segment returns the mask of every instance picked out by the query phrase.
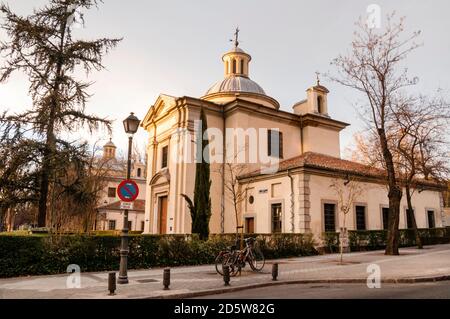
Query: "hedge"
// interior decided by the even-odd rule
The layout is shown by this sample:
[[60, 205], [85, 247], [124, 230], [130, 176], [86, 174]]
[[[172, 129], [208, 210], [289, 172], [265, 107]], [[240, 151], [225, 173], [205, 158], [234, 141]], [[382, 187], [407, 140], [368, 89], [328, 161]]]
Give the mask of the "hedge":
[[[114, 235], [87, 235], [19, 236], [0, 234], [0, 277], [9, 277], [29, 275], [44, 275], [65, 273], [69, 264], [76, 264], [80, 266], [82, 272], [115, 270], [119, 270], [120, 252], [120, 236]], [[196, 236], [188, 235], [129, 235], [129, 247], [130, 245], [128, 264], [129, 269], [147, 269], [153, 267], [208, 264], [213, 263], [218, 252], [233, 244], [235, 240], [235, 235], [214, 235], [207, 241], [200, 241]], [[266, 258], [276, 258], [300, 256], [318, 254], [311, 236], [299, 234], [285, 234], [257, 235], [251, 234], [257, 237], [258, 242]]]
[[[382, 249], [386, 248], [387, 230], [371, 230], [369, 231], [349, 231], [349, 243], [351, 251], [364, 251]], [[445, 244], [450, 242], [450, 227], [446, 227], [444, 228], [418, 229], [421, 240], [423, 245]], [[328, 252], [335, 252], [339, 251], [339, 233], [335, 232], [327, 232], [322, 234], [323, 248]], [[411, 229], [399, 229], [400, 241], [400, 247], [409, 247], [417, 245], [414, 231]]]

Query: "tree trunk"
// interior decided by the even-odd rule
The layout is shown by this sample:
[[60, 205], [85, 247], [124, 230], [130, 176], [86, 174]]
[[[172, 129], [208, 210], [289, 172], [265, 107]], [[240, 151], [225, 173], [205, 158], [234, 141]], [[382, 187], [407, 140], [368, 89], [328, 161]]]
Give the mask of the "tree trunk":
[[[343, 246], [343, 242], [341, 239], [340, 244], [340, 262], [342, 265], [343, 261], [343, 252], [344, 248]], [[343, 220], [343, 228], [342, 228], [345, 233], [346, 221], [346, 213], [344, 213]]]
[[400, 190], [396, 187], [394, 189], [390, 189], [388, 197], [389, 197], [389, 207], [388, 230], [388, 235], [386, 248], [385, 253], [387, 255], [399, 255], [399, 228], [400, 206], [401, 196], [402, 194]]
[[38, 218], [38, 227], [46, 227], [47, 204], [49, 189], [50, 175], [52, 168], [52, 157], [56, 149], [56, 139], [54, 131], [55, 127], [55, 122], [58, 109], [60, 103], [59, 98], [60, 88], [60, 84], [63, 73], [64, 57], [64, 44], [67, 24], [62, 22], [61, 29], [61, 35], [59, 47], [59, 56], [56, 64], [55, 77], [51, 93], [51, 108], [47, 124], [46, 139], [46, 144], [44, 154], [40, 187], [39, 203]]
[[380, 142], [388, 176], [388, 184], [389, 190], [388, 194], [389, 202], [389, 210], [388, 235], [385, 253], [387, 255], [399, 255], [399, 227], [400, 207], [400, 203], [402, 195], [402, 191], [397, 184], [397, 180], [395, 174], [395, 169], [393, 161], [392, 154], [389, 149], [384, 128], [380, 128], [378, 131]]
[[412, 205], [411, 198], [412, 197], [410, 187], [409, 185], [406, 185], [406, 195], [408, 210], [408, 214], [411, 221], [413, 230], [415, 235], [416, 243], [418, 249], [423, 249], [423, 247], [419, 234], [416, 221], [415, 216]]

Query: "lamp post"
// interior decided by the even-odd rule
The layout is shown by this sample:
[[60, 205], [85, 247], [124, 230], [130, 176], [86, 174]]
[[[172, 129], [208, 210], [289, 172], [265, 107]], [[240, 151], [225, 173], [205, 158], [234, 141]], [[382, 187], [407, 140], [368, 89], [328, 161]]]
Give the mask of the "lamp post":
[[[124, 210], [123, 223], [121, 237], [120, 260], [120, 266], [119, 275], [117, 283], [120, 284], [127, 284], [128, 282], [127, 270], [128, 254], [129, 250], [128, 241], [128, 210]], [[137, 132], [139, 125], [140, 121], [132, 112], [123, 122], [124, 127], [125, 131], [128, 135], [128, 149], [127, 172], [127, 181], [131, 176], [131, 159], [132, 145], [133, 135]]]

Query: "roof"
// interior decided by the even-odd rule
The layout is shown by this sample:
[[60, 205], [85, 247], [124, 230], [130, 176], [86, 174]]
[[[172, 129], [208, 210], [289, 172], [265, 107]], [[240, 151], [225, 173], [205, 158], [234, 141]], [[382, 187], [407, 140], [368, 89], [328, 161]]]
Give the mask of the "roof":
[[[278, 172], [286, 171], [291, 169], [300, 168], [306, 168], [321, 169], [325, 171], [329, 171], [366, 177], [379, 178], [386, 178], [387, 174], [385, 170], [371, 166], [356, 162], [342, 159], [323, 154], [311, 152], [305, 152], [304, 154], [279, 162], [278, 168]], [[258, 176], [262, 174], [259, 170], [238, 177], [241, 179]], [[439, 183], [429, 180], [419, 180], [420, 184], [425, 184], [431, 186], [438, 187]]]
[[[301, 155], [282, 161], [278, 163], [278, 172], [285, 171], [291, 169], [303, 167], [324, 169], [351, 173], [355, 173], [367, 176], [379, 177], [384, 175], [385, 171], [359, 163], [346, 160], [319, 153], [310, 152], [306, 152]], [[258, 170], [242, 176], [240, 178], [256, 176], [260, 175], [260, 170]]]
[[111, 147], [116, 148], [115, 144], [111, 141], [113, 140], [111, 139], [103, 146], [106, 147]]
[[207, 91], [205, 95], [217, 93], [228, 92], [241, 92], [254, 93], [259, 94], [266, 95], [265, 91], [255, 82], [247, 77], [243, 76], [235, 75], [231, 75], [226, 77], [222, 80], [216, 83]]
[[[121, 210], [120, 207], [121, 201], [115, 201], [115, 202], [97, 207], [97, 210]], [[134, 206], [132, 211], [140, 211], [144, 212], [145, 208], [145, 200], [142, 200], [138, 199], [134, 201]]]

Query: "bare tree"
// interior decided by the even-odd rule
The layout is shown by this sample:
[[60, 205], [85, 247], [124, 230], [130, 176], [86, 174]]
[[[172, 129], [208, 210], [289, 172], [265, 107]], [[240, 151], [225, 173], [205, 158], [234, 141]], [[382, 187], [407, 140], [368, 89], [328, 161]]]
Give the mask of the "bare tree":
[[369, 26], [361, 19], [359, 20], [352, 44], [352, 51], [346, 56], [339, 56], [331, 63], [337, 67], [338, 73], [337, 77], [331, 76], [333, 80], [343, 85], [354, 89], [365, 95], [368, 102], [365, 107], [364, 117], [377, 134], [380, 148], [387, 173], [389, 208], [389, 222], [387, 243], [385, 254], [390, 255], [399, 255], [399, 231], [400, 203], [402, 195], [402, 189], [399, 182], [388, 138], [389, 134], [389, 123], [392, 119], [392, 112], [398, 108], [400, 102], [399, 97], [403, 89], [416, 83], [416, 79], [409, 79], [407, 69], [401, 70], [401, 64], [405, 59], [418, 45], [415, 41], [420, 32], [414, 32], [411, 36], [403, 37], [404, 23], [403, 17], [398, 22], [394, 21], [394, 13], [387, 17], [386, 27], [380, 32]]
[[[342, 230], [346, 232], [346, 218], [348, 214], [351, 210], [358, 197], [362, 194], [363, 188], [359, 182], [347, 175], [347, 180], [343, 180], [338, 178], [333, 179], [330, 187], [335, 193], [338, 199], [338, 203], [339, 209], [343, 216]], [[340, 263], [343, 263], [343, 259], [344, 245], [342, 239], [340, 242]]]
[[220, 169], [219, 171], [224, 181], [225, 194], [231, 202], [233, 206], [233, 210], [235, 218], [236, 227], [242, 227], [240, 219], [240, 213], [241, 203], [246, 199], [248, 190], [248, 186], [251, 182], [251, 179], [244, 183], [240, 182], [239, 177], [243, 175], [248, 172], [248, 165], [243, 163], [226, 162]]
[[[450, 117], [448, 104], [441, 98], [428, 98], [424, 96], [407, 98], [392, 111], [393, 119], [389, 124], [388, 144], [393, 156], [393, 161], [400, 185], [405, 188], [408, 219], [411, 223], [411, 227], [414, 231], [418, 248], [423, 248], [419, 234], [412, 203], [412, 196], [424, 180], [432, 179], [438, 183], [447, 180], [449, 169], [448, 164], [449, 160], [448, 139], [447, 129]], [[355, 157], [367, 164], [386, 169], [380, 152], [379, 142], [375, 132], [371, 131], [362, 136], [358, 134], [355, 137], [357, 148]]]

